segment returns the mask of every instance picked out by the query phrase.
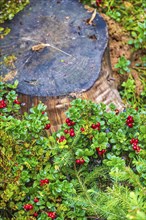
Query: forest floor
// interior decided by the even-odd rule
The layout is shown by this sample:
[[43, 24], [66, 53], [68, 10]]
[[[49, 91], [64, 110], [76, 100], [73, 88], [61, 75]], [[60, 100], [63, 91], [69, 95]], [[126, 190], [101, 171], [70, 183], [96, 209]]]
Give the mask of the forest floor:
[[126, 59], [131, 61], [131, 66], [132, 70], [131, 73], [135, 81], [136, 87], [136, 91], [137, 95], [139, 95], [143, 89], [139, 74], [136, 69], [135, 66], [135, 64], [139, 62], [140, 56], [143, 51], [139, 51], [135, 52], [132, 51], [132, 46], [128, 45], [128, 43], [127, 43], [130, 38], [130, 36], [128, 32], [118, 23], [106, 15], [105, 14], [101, 14], [102, 18], [103, 17], [107, 24], [108, 25], [109, 39], [110, 55], [112, 68], [114, 77], [116, 80], [116, 84], [118, 89], [119, 89], [120, 91], [122, 82], [127, 80], [128, 76], [128, 74], [119, 74], [117, 68], [116, 70], [115, 65], [118, 61], [118, 60], [121, 56], [125, 56]]

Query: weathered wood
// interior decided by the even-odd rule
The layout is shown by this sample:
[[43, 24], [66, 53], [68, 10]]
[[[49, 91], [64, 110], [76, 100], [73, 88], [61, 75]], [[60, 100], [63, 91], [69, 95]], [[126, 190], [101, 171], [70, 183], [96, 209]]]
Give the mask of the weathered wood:
[[114, 103], [118, 109], [122, 109], [122, 103], [117, 90], [116, 90], [110, 63], [109, 51], [107, 46], [108, 42], [108, 35], [106, 23], [100, 15], [94, 10], [93, 14], [88, 13], [80, 3], [76, 0], [65, 0], [61, 1], [51, 0], [34, 0], [30, 0], [30, 8], [32, 3], [32, 8], [28, 16], [28, 10], [27, 8], [16, 16], [13, 21], [7, 23], [12, 30], [10, 34], [3, 40], [1, 50], [3, 56], [6, 52], [8, 55], [15, 54], [17, 58], [11, 68], [2, 64], [2, 75], [6, 82], [14, 82], [17, 78], [19, 82], [18, 90], [20, 101], [26, 104], [22, 106], [22, 113], [29, 110], [32, 106], [36, 106], [41, 100], [47, 107], [48, 115], [52, 125], [50, 131], [56, 131], [61, 124], [65, 121], [65, 112], [73, 99], [80, 98], [90, 100], [96, 103], [104, 102], [105, 104]]
[[70, 104], [70, 103], [73, 99], [80, 98], [93, 101], [93, 102], [98, 103], [102, 102], [106, 104], [107, 106], [111, 103], [115, 104], [118, 109], [122, 110], [124, 106], [120, 97], [117, 89], [116, 89], [114, 80], [112, 77], [112, 72], [110, 64], [110, 59], [109, 55], [108, 50], [107, 50], [104, 55], [103, 61], [102, 64], [101, 76], [100, 77], [90, 89], [84, 92], [78, 93], [70, 93], [69, 95], [60, 97], [34, 97], [26, 95], [20, 94], [19, 97], [20, 98], [22, 102], [26, 103], [26, 105], [22, 107], [22, 112], [29, 111], [29, 110], [32, 106], [36, 106], [40, 101], [44, 103], [47, 107], [47, 112], [52, 126], [51, 127], [51, 132], [56, 131], [60, 128], [61, 124], [65, 122], [65, 111], [69, 108]]

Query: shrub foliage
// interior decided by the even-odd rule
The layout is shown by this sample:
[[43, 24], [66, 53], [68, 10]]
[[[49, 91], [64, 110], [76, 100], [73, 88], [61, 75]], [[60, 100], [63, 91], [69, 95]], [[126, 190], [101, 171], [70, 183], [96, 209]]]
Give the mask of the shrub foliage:
[[1, 84], [0, 110], [1, 114], [0, 125], [1, 148], [0, 155], [0, 170], [1, 174], [0, 187], [0, 219], [7, 220], [7, 219], [28, 220], [33, 219], [44, 220], [48, 219], [65, 220], [69, 219], [88, 220], [86, 219], [115, 220], [125, 219], [144, 220], [146, 217], [146, 162], [145, 158], [146, 154], [146, 119], [144, 110], [138, 111], [132, 108], [126, 109], [122, 112], [119, 112], [114, 105], [110, 106], [111, 110], [108, 113], [104, 104], [96, 104], [89, 101], [78, 99], [74, 100], [71, 104], [71, 108], [67, 111], [67, 117], [65, 122], [60, 130], [50, 136], [46, 131], [51, 127], [46, 111], [46, 107], [41, 103], [37, 106], [31, 109], [29, 113], [24, 113], [24, 115], [20, 115], [19, 110], [22, 104], [14, 90], [17, 85], [17, 81], [15, 85]]

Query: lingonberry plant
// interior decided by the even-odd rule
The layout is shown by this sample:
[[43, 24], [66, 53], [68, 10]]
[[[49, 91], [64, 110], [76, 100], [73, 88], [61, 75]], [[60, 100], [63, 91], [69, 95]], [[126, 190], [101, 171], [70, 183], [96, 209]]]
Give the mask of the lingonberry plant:
[[0, 168], [1, 172], [0, 193], [0, 219], [5, 220], [11, 219], [24, 220], [47, 220], [45, 219], [68, 220], [74, 219], [83, 220], [93, 219], [108, 220], [120, 220], [124, 219], [144, 220], [146, 217], [146, 205], [145, 201], [146, 181], [146, 118], [144, 110], [137, 110], [130, 108], [119, 111], [112, 103], [110, 107], [111, 111], [107, 112], [105, 104], [97, 104], [85, 100], [77, 99], [72, 102], [67, 114], [65, 122], [59, 130], [48, 137], [45, 131], [51, 129], [50, 122], [45, 111], [46, 107], [41, 103], [36, 107], [30, 109], [30, 113], [19, 115], [19, 108], [21, 108], [21, 104], [17, 104], [13, 101], [17, 99], [21, 103], [14, 90], [12, 85], [1, 83], [2, 95], [0, 101], [4, 100], [5, 106], [0, 109], [1, 116], [0, 123], [1, 149]]

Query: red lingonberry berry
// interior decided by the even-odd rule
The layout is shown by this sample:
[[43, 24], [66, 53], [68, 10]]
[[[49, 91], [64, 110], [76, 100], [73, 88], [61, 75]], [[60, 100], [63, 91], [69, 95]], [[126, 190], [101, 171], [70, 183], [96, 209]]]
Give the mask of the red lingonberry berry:
[[100, 127], [100, 123], [98, 121], [96, 124], [96, 127]]
[[45, 127], [46, 130], [50, 129], [51, 125], [50, 123], [48, 124], [46, 124]]
[[74, 126], [75, 124], [75, 122], [73, 121], [71, 121], [71, 125]]
[[128, 126], [130, 128], [134, 127], [133, 126], [133, 123], [129, 123]]
[[62, 136], [59, 138], [59, 142], [64, 142], [62, 141], [66, 140], [65, 136]]
[[98, 146], [96, 149], [97, 153], [100, 149]]
[[27, 211], [32, 210], [33, 209], [33, 205], [31, 204], [26, 204], [22, 207]]
[[81, 159], [76, 159], [76, 164], [79, 164], [80, 165], [85, 163], [85, 161], [82, 157]]
[[0, 100], [0, 108], [5, 108], [7, 105], [4, 100]]
[[72, 126], [72, 122], [71, 121], [67, 123], [68, 126]]
[[127, 122], [132, 123], [134, 122], [134, 120], [132, 116], [128, 116], [127, 118]]
[[102, 151], [103, 155], [106, 151], [104, 148]]
[[92, 124], [91, 127], [92, 129], [96, 129], [96, 124]]
[[14, 103], [20, 105], [22, 103], [16, 99], [15, 101], [14, 99]]
[[106, 150], [104, 149], [100, 150], [99, 146], [98, 148], [97, 146], [96, 150], [99, 156], [103, 156], [101, 155], [105, 154]]
[[135, 139], [134, 143], [138, 144], [138, 139]]
[[74, 129], [72, 128], [70, 128], [70, 132], [74, 132]]
[[42, 113], [43, 114], [45, 114], [44, 110]]
[[56, 217], [56, 213], [54, 212], [49, 212], [47, 213], [48, 217], [50, 217], [51, 219], [55, 219]]
[[68, 129], [65, 129], [64, 132], [66, 134], [69, 132]]
[[44, 179], [45, 184], [46, 183], [49, 183], [49, 180], [48, 179]]
[[80, 131], [83, 132], [86, 130], [82, 127], [81, 129], [80, 127]]
[[42, 186], [49, 183], [49, 180], [47, 179], [42, 179], [44, 180], [40, 180], [40, 186]]
[[75, 133], [74, 132], [70, 132], [70, 136], [73, 137], [75, 136]]
[[80, 159], [76, 159], [76, 164], [80, 164]]
[[33, 216], [36, 217], [38, 216], [38, 213], [36, 212], [34, 212]]
[[69, 123], [71, 121], [70, 118], [67, 118], [66, 121], [66, 123]]
[[85, 162], [85, 161], [82, 157], [80, 160], [80, 164], [84, 164]]
[[103, 152], [99, 150], [98, 153], [99, 156], [102, 156], [103, 154]]
[[130, 141], [130, 145], [131, 144], [135, 143], [135, 139], [133, 137]]
[[137, 145], [137, 150], [135, 151], [140, 152], [141, 148], [138, 146]]
[[132, 149], [133, 147], [133, 150], [137, 150], [137, 145], [133, 145]]
[[34, 202], [36, 203], [40, 201], [39, 200], [38, 198], [34, 198]]

